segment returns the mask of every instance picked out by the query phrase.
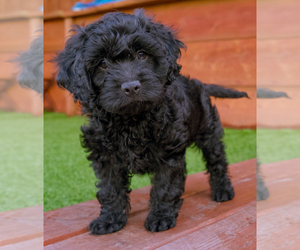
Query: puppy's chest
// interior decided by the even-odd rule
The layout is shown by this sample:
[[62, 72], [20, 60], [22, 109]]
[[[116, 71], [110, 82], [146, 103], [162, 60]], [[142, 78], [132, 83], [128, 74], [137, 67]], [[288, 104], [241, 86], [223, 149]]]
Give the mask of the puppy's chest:
[[107, 134], [108, 140], [112, 143], [113, 147], [114, 160], [116, 165], [122, 167], [127, 168], [134, 173], [145, 173], [154, 171], [157, 166], [167, 158], [174, 149], [179, 147], [186, 148], [186, 138], [182, 136], [174, 126], [171, 121], [166, 123], [159, 123], [151, 121], [141, 121], [125, 124], [116, 124], [115, 129], [111, 134]]
[[159, 150], [162, 145], [161, 132], [157, 129], [151, 126], [141, 126], [135, 125], [133, 126], [124, 127], [121, 131], [116, 132], [116, 140], [114, 140], [114, 146], [117, 152], [121, 155], [127, 156], [129, 160], [142, 159], [147, 160], [145, 161], [151, 160], [151, 156], [153, 151]]

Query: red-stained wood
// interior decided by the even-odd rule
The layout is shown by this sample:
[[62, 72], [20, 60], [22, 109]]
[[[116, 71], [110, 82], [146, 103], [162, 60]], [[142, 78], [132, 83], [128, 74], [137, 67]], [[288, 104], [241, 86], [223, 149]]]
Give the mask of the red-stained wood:
[[257, 87], [266, 86], [300, 86], [298, 79], [300, 78], [300, 49], [299, 45], [300, 41], [300, 33], [298, 38], [271, 40], [258, 40], [257, 45]]
[[261, 165], [260, 169], [266, 185], [269, 190], [269, 196], [266, 200], [257, 202], [257, 242], [258, 249], [292, 249], [294, 250], [299, 249], [300, 241], [300, 208], [299, 210], [300, 202], [299, 196], [300, 188], [299, 184], [300, 180], [300, 173], [299, 168], [300, 162], [300, 158], [278, 162]]
[[30, 40], [30, 30], [29, 21], [25, 19], [20, 19], [18, 20], [13, 20], [4, 22], [0, 22], [0, 34], [4, 35], [6, 37], [1, 38], [0, 43], [0, 52], [13, 52], [27, 49], [29, 48]]
[[300, 2], [297, 0], [277, 0], [271, 1], [265, 0], [263, 1], [257, 1], [257, 35], [258, 39], [270, 39], [279, 38], [279, 39], [291, 37], [299, 37], [300, 33], [300, 26], [298, 25], [300, 22], [299, 9], [300, 11]]
[[[222, 124], [226, 127], [243, 128], [249, 128], [256, 129], [256, 90], [254, 87], [250, 88], [246, 87], [236, 87], [237, 90], [247, 92], [251, 99], [246, 98], [238, 99], [231, 99], [211, 98], [213, 105], [216, 105], [219, 113]], [[68, 91], [58, 88], [55, 82], [49, 91], [45, 94], [44, 103], [44, 107], [49, 110], [56, 112], [60, 112], [68, 114], [69, 116], [81, 114], [80, 107], [79, 103], [74, 103], [73, 99], [71, 95]]]
[[10, 61], [14, 59], [19, 55], [15, 52], [11, 52], [11, 53], [6, 52], [2, 52], [1, 54], [0, 52], [0, 79], [14, 79], [18, 71], [17, 68], [17, 64], [13, 62]]
[[[147, 15], [155, 15], [155, 20], [167, 25], [171, 25], [178, 30], [180, 39], [186, 43], [188, 50], [182, 52], [182, 57], [180, 61], [182, 65], [182, 73], [207, 83], [213, 83], [247, 90], [250, 96], [254, 96], [256, 80], [256, 42], [255, 37], [256, 33], [255, 16], [256, 2], [252, 0], [241, 1], [230, 0], [226, 1], [125, 1], [101, 6], [78, 12], [55, 12], [64, 9], [57, 3], [52, 3], [52, 11], [45, 10], [45, 58], [51, 54], [55, 54], [57, 50], [63, 49], [66, 35], [72, 23], [83, 25], [98, 20], [105, 13], [117, 10], [132, 14], [134, 8], [145, 7]], [[245, 128], [255, 128], [255, 98], [250, 100], [217, 100], [216, 102], [223, 125], [228, 127]], [[45, 97], [45, 107], [56, 112], [62, 112], [72, 115], [80, 114], [80, 109], [78, 105], [74, 105], [68, 95], [64, 95], [60, 89], [52, 87]], [[52, 78], [54, 66], [49, 64], [45, 66], [45, 75], [46, 79]]]
[[57, 53], [53, 53], [47, 52], [49, 53], [44, 53], [44, 79], [50, 80], [55, 78], [56, 72], [55, 64], [50, 61], [55, 58], [56, 54]]
[[[150, 187], [147, 187], [132, 191], [130, 198], [132, 207], [129, 217], [127, 226], [119, 232], [109, 235], [99, 237], [91, 235], [87, 232], [87, 226], [91, 220], [99, 215], [99, 206], [95, 200], [51, 211], [45, 213], [45, 224], [44, 233], [45, 245], [50, 245], [45, 249], [82, 249], [82, 247], [92, 248], [101, 245], [103, 248], [115, 246], [113, 249], [141, 249], [147, 246], [154, 248], [162, 246], [182, 237], [225, 219], [230, 216], [244, 209], [251, 206], [255, 209], [255, 199], [256, 195], [255, 182], [255, 167], [256, 161], [256, 159], [234, 164], [229, 167], [233, 183], [236, 193], [236, 197], [231, 201], [223, 203], [219, 203], [211, 201], [208, 181], [208, 176], [203, 173], [196, 174], [188, 177], [184, 197], [184, 204], [178, 218], [177, 226], [174, 229], [156, 234], [151, 234], [144, 229], [143, 223], [147, 215], [147, 209]], [[251, 239], [255, 241], [255, 226], [252, 229], [253, 238]]]
[[7, 245], [1, 247], [1, 250], [37, 250], [42, 250], [43, 248], [43, 238], [42, 236], [40, 237], [29, 240], [22, 241], [20, 242]]
[[212, 97], [212, 103], [216, 105], [220, 118], [221, 122], [224, 127], [233, 128], [240, 128], [238, 129], [247, 128], [256, 129], [256, 121], [257, 117], [256, 110], [257, 112], [256, 101], [256, 87], [255, 86], [251, 87], [233, 87], [240, 91], [245, 91], [248, 95], [250, 99], [246, 98], [236, 99], [226, 99], [216, 98]]
[[300, 158], [295, 158], [297, 159], [292, 159], [278, 162], [265, 164], [261, 165], [260, 170], [262, 176], [269, 190], [270, 194], [269, 198], [263, 201], [258, 202], [257, 207], [258, 214], [263, 213], [268, 210], [277, 207], [279, 207], [288, 203], [292, 202], [296, 199], [300, 198], [298, 195], [294, 195], [300, 193], [300, 187], [299, 183], [300, 179]]
[[160, 247], [155, 249], [162, 250], [171, 250], [194, 249], [201, 249], [218, 250], [223, 249], [238, 250], [242, 249], [249, 250], [256, 249], [256, 204], [254, 200], [253, 202], [243, 207], [232, 214], [226, 218], [215, 223], [207, 226]]
[[23, 13], [23, 15], [28, 12], [37, 12], [41, 6], [42, 6], [43, 2], [42, 0], [34, 0], [26, 1], [26, 2], [23, 0], [12, 0], [8, 1], [4, 0], [1, 0], [0, 3], [0, 14], [1, 16], [5, 16], [7, 14], [18, 13], [19, 11], [19, 16], [22, 11]]
[[[251, 39], [232, 42], [227, 41], [190, 44], [187, 51], [183, 53], [180, 63], [182, 64], [182, 73], [198, 79], [206, 83], [216, 83], [225, 86], [229, 86], [242, 91], [246, 91], [251, 99], [229, 100], [218, 99], [214, 102], [217, 106], [219, 111], [222, 123], [225, 127], [250, 128], [255, 128], [256, 124], [256, 106], [255, 97], [256, 93], [255, 84], [255, 40]], [[67, 95], [63, 94], [62, 90], [53, 86], [49, 94], [55, 105], [52, 105], [51, 109], [56, 112], [63, 112], [71, 115], [80, 114], [80, 110], [77, 105], [72, 105], [72, 99]], [[47, 78], [54, 77], [54, 64], [45, 61], [45, 69]], [[48, 53], [44, 55], [46, 59], [53, 57], [55, 53]], [[45, 97], [45, 104], [47, 101], [47, 97]]]
[[182, 74], [189, 75], [193, 78], [197, 78], [206, 83], [211, 83], [234, 87], [237, 86], [256, 86], [256, 39], [245, 39], [243, 40], [219, 41], [192, 43], [187, 43], [187, 51], [182, 53], [182, 57], [179, 62], [182, 64]]
[[[12, 85], [8, 90], [1, 94], [0, 99], [0, 108], [7, 111], [11, 111], [25, 113], [30, 113], [36, 116], [39, 116], [43, 114], [43, 104], [41, 95], [34, 91], [34, 90], [27, 88], [21, 88], [15, 79], [12, 83]], [[0, 87], [1, 85], [3, 83], [0, 83]]]
[[[256, 9], [256, 2], [252, 0], [240, 1], [179, 1], [163, 3], [156, 2], [156, 5], [146, 6], [146, 8], [142, 3], [134, 8], [145, 7], [146, 13], [148, 16], [155, 16], [154, 20], [159, 21], [166, 25], [173, 26], [179, 33], [179, 38], [186, 42], [191, 42], [213, 40], [219, 40], [256, 37], [256, 17], [255, 13]], [[98, 13], [82, 16], [74, 17], [74, 22], [80, 25], [96, 21], [104, 14], [99, 11]], [[124, 9], [120, 9], [120, 11], [131, 14], [133, 13], [132, 5]], [[113, 11], [119, 8], [115, 8], [110, 10], [106, 8], [106, 12]]]
[[21, 242], [29, 241], [30, 240], [37, 239], [43, 236], [43, 206], [34, 206], [36, 207], [31, 207], [14, 210], [10, 211], [2, 212], [0, 214], [0, 247], [4, 246]]
[[64, 20], [62, 19], [55, 19], [57, 20], [53, 20], [50, 22], [44, 22], [44, 50], [46, 53], [51, 52], [56, 52], [57, 50], [61, 50], [64, 48], [65, 40], [65, 35]]
[[269, 86], [264, 86], [267, 88], [276, 91], [281, 91], [286, 93], [290, 98], [286, 98], [282, 97], [283, 98], [267, 99], [257, 99], [257, 127], [276, 128], [289, 128], [300, 129], [300, 118], [299, 114], [300, 106], [300, 86], [296, 87], [291, 87], [277, 86], [273, 87]]
[[[32, 1], [25, 6], [24, 7], [20, 0], [15, 0], [6, 2], [4, 1], [1, 2], [1, 12], [0, 32], [5, 39], [0, 39], [0, 89], [1, 93], [0, 100], [0, 109], [8, 111], [21, 112], [30, 113], [34, 115], [42, 115], [43, 111], [42, 98], [34, 91], [22, 88], [18, 84], [16, 78], [19, 71], [17, 62], [10, 61], [14, 59], [21, 53], [28, 49], [31, 41], [35, 37], [39, 35], [37, 31], [42, 23], [41, 18], [42, 13], [38, 11], [39, 2], [36, 0]], [[10, 88], [4, 90], [3, 86], [10, 82]]]
[[[298, 250], [300, 243], [300, 208], [299, 210], [300, 204], [299, 199], [287, 204], [269, 211], [264, 214], [258, 214], [257, 225], [257, 243], [258, 249], [279, 250], [283, 250], [287, 249], [292, 250]], [[297, 184], [299, 186], [299, 180]], [[287, 192], [289, 190], [284, 190]]]
[[69, 116], [79, 115], [81, 114], [81, 110], [80, 106], [77, 101], [76, 103], [75, 103], [72, 96], [70, 92], [61, 88], [59, 88], [54, 80], [51, 80], [51, 85], [47, 92], [46, 94], [45, 92], [44, 107], [45, 109], [50, 111], [62, 113], [65, 113]]

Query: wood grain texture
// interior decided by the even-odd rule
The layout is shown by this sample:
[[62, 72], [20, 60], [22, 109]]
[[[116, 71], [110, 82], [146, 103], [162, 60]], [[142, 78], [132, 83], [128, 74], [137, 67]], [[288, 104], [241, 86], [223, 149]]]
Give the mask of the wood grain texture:
[[[0, 109], [8, 111], [18, 112], [25, 113], [30, 113], [36, 116], [40, 116], [43, 115], [43, 104], [41, 96], [38, 93], [31, 89], [27, 88], [23, 88], [14, 80], [12, 85], [8, 90], [3, 93], [2, 94], [0, 98]], [[2, 83], [0, 81], [0, 88]]]
[[50, 80], [51, 79], [55, 79], [56, 73], [56, 69], [55, 64], [50, 61], [53, 60], [55, 58], [56, 54], [55, 52], [51, 53], [52, 52], [45, 52], [44, 55], [44, 79]]
[[1, 247], [6, 245], [13, 244], [39, 238], [43, 236], [43, 206], [34, 206], [36, 207], [31, 207], [14, 210], [10, 211], [2, 212], [0, 214], [0, 245]]
[[66, 113], [69, 116], [79, 115], [81, 114], [81, 110], [80, 106], [78, 102], [74, 102], [73, 98], [70, 92], [61, 88], [60, 89], [54, 81], [52, 85], [51, 83], [51, 88], [46, 92], [48, 93], [44, 93], [44, 107], [45, 109], [50, 111], [62, 113]]
[[40, 237], [20, 242], [7, 245], [1, 247], [1, 250], [42, 250], [43, 248], [43, 237]]
[[64, 20], [62, 19], [58, 19], [50, 22], [44, 22], [44, 51], [47, 52], [56, 52], [57, 50], [61, 50], [64, 48], [65, 40], [65, 35]]
[[299, 45], [300, 41], [300, 37], [298, 38], [286, 39], [282, 39], [274, 40], [276, 39], [257, 41], [257, 87], [266, 86], [296, 86], [300, 87], [299, 79], [300, 77], [300, 47]]
[[[191, 42], [213, 40], [223, 40], [256, 37], [256, 17], [255, 13], [256, 9], [256, 2], [252, 0], [240, 1], [178, 1], [166, 3], [161, 3], [157, 2], [156, 5], [146, 6], [145, 8], [147, 16], [155, 16], [153, 20], [162, 22], [163, 24], [171, 26], [178, 31], [178, 37], [185, 42]], [[75, 23], [82, 25], [83, 23], [87, 24], [100, 19], [105, 12], [114, 11], [115, 9], [107, 10], [103, 13], [98, 13], [82, 16], [73, 17]], [[133, 13], [133, 8], [129, 5], [128, 7], [120, 10], [120, 11], [131, 14]], [[140, 6], [135, 6], [135, 8], [140, 7], [144, 7], [141, 2]]]
[[245, 40], [223, 41], [217, 41], [193, 43], [187, 43], [187, 51], [182, 53], [182, 56], [179, 62], [182, 64], [182, 74], [189, 75], [193, 78], [197, 78], [203, 82], [235, 87], [236, 86], [256, 86], [256, 39], [243, 39]]
[[4, 53], [3, 51], [1, 54], [0, 52], [0, 79], [12, 79], [16, 77], [18, 71], [17, 68], [17, 64], [15, 63], [9, 62], [12, 60], [16, 58], [17, 57], [17, 53], [13, 52], [9, 53], [9, 52]]
[[257, 110], [256, 103], [256, 87], [233, 87], [240, 91], [245, 91], [248, 95], [250, 99], [246, 98], [236, 99], [226, 99], [216, 98], [212, 97], [212, 103], [216, 105], [220, 118], [223, 127], [232, 128], [240, 128], [238, 129], [247, 128], [256, 129]]
[[[131, 193], [131, 198], [132, 210], [129, 217], [128, 223], [124, 229], [116, 233], [102, 236], [94, 236], [85, 231], [91, 219], [99, 215], [99, 206], [96, 201], [92, 201], [65, 208], [50, 211], [45, 213], [45, 224], [44, 233], [46, 249], [84, 249], [84, 247], [93, 248], [101, 245], [102, 248], [112, 247], [110, 249], [153, 249], [162, 246], [182, 237], [188, 235], [208, 226], [223, 220], [231, 216], [239, 211], [246, 210], [252, 206], [252, 211], [255, 210], [255, 199], [256, 195], [255, 182], [255, 159], [231, 165], [229, 168], [233, 183], [236, 193], [236, 197], [231, 201], [223, 203], [219, 203], [211, 201], [208, 181], [208, 176], [203, 173], [196, 174], [188, 177], [184, 197], [185, 200], [175, 228], [164, 232], [151, 234], [144, 229], [143, 223], [147, 215], [147, 207], [149, 195], [149, 187], [135, 190]], [[253, 226], [249, 237], [255, 242], [255, 226]], [[250, 217], [255, 220], [255, 211]]]
[[258, 202], [257, 209], [258, 215], [263, 214], [267, 211], [272, 209], [289, 203], [299, 199], [300, 187], [299, 183], [300, 177], [300, 167], [299, 169], [300, 157], [295, 159], [287, 160], [273, 163], [263, 164], [260, 170], [265, 182], [270, 192], [269, 198], [263, 201]]
[[300, 241], [300, 195], [299, 197], [300, 187], [299, 183], [300, 179], [300, 173], [299, 168], [300, 162], [300, 158], [278, 162], [261, 165], [261, 170], [262, 174], [265, 178], [265, 183], [269, 190], [270, 196], [265, 200], [257, 203], [257, 244], [257, 249], [261, 250], [266, 249], [270, 250], [277, 249], [299, 249]]
[[245, 206], [231, 215], [224, 219], [200, 229], [194, 232], [184, 236], [176, 240], [156, 249], [161, 250], [175, 250], [190, 249], [229, 250], [238, 250], [242, 249], [249, 250], [256, 250], [256, 203], [254, 200], [253, 202]]
[[267, 88], [276, 91], [281, 91], [286, 93], [290, 98], [263, 99], [257, 99], [257, 126], [264, 128], [287, 128], [300, 129], [300, 118], [299, 114], [300, 106], [300, 87], [294, 87], [274, 86], [272, 87], [268, 86], [264, 86]]
[[258, 39], [267, 39], [295, 37], [299, 37], [300, 33], [300, 25], [299, 27], [300, 19], [299, 13], [300, 7], [300, 2], [297, 0], [280, 0], [268, 1], [257, 1], [257, 35]]
[[30, 30], [29, 21], [25, 19], [22, 19], [18, 20], [12, 20], [8, 22], [0, 22], [0, 32], [3, 36], [0, 40], [0, 52], [12, 52], [28, 49], [30, 44]]
[[43, 5], [43, 1], [41, 0], [30, 0], [26, 1], [22, 0], [9, 0], [11, 1], [4, 0], [0, 0], [0, 15], [4, 15], [10, 13], [14, 13], [22, 11], [23, 12], [29, 11], [31, 12], [35, 12], [39, 10], [39, 8]]
[[[246, 90], [254, 99], [248, 100], [219, 100], [215, 102], [218, 108], [223, 125], [228, 127], [245, 128], [252, 128], [256, 126], [254, 89], [256, 82], [256, 22], [255, 18], [256, 2], [252, 0], [241, 1], [229, 0], [227, 1], [126, 1], [109, 5], [105, 5], [83, 11], [71, 13], [65, 12], [60, 14], [55, 18], [46, 17], [45, 24], [45, 49], [47, 55], [63, 49], [66, 35], [72, 23], [83, 25], [97, 20], [107, 12], [118, 10], [128, 13], [133, 13], [134, 8], [146, 6], [146, 12], [150, 15], [155, 15], [155, 19], [167, 25], [171, 25], [178, 30], [179, 38], [186, 43], [188, 50], [182, 52], [180, 63], [183, 67], [182, 74], [196, 78], [206, 83], [211, 83]], [[64, 112], [70, 115], [80, 114], [78, 105], [73, 105], [71, 99], [62, 93], [60, 89], [53, 87], [48, 93], [53, 102], [51, 102], [45, 98], [46, 107], [56, 112]], [[53, 65], [47, 64], [45, 68], [45, 78], [50, 79], [53, 75]], [[53, 2], [51, 9], [61, 10], [58, 4]], [[69, 98], [63, 100], [58, 98]]]

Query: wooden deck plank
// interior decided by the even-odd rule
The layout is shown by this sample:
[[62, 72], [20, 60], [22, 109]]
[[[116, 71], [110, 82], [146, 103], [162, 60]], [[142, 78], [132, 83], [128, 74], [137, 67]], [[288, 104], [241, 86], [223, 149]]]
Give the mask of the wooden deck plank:
[[265, 179], [265, 183], [269, 190], [270, 195], [266, 200], [258, 202], [257, 207], [257, 235], [258, 249], [266, 249], [270, 250], [277, 249], [285, 249], [294, 250], [299, 249], [300, 241], [300, 195], [299, 197], [300, 189], [300, 158], [278, 162], [262, 165], [261, 166], [261, 171]]
[[[255, 178], [255, 159], [231, 165], [230, 170], [236, 193], [236, 197], [231, 202], [219, 203], [211, 201], [209, 187], [207, 180], [208, 176], [203, 173], [196, 174], [188, 177], [185, 194], [184, 196], [185, 200], [175, 228], [158, 234], [153, 234], [145, 230], [143, 224], [148, 212], [147, 207], [149, 196], [149, 187], [147, 187], [133, 191], [131, 196], [132, 210], [130, 213], [128, 223], [124, 229], [114, 234], [102, 236], [96, 236], [90, 235], [86, 228], [89, 222], [99, 214], [99, 208], [94, 201], [86, 202], [87, 206], [83, 203], [69, 207], [69, 217], [65, 218], [68, 208], [55, 210], [45, 213], [45, 226], [44, 233], [45, 241], [46, 249], [53, 249], [57, 248], [68, 249], [83, 249], [85, 242], [89, 242], [89, 247], [93, 248], [101, 244], [102, 248], [114, 246], [117, 249], [132, 249], [132, 247], [140, 249], [146, 246], [159, 247], [181, 237], [229, 216], [240, 208], [245, 206], [256, 199]], [[80, 219], [74, 221], [72, 217]], [[65, 240], [68, 236], [73, 238]]]
[[268, 210], [285, 205], [298, 199], [300, 200], [300, 166], [300, 158], [294, 159], [261, 165], [261, 169], [260, 170], [270, 194], [268, 199], [258, 202], [257, 209], [258, 215], [263, 214]]
[[34, 206], [36, 207], [31, 207], [14, 210], [0, 213], [0, 246], [6, 246], [4, 245], [14, 244], [22, 242], [41, 237], [43, 236], [43, 206]]
[[218, 249], [227, 250], [238, 250], [243, 249], [247, 250], [256, 249], [256, 202], [254, 201], [243, 207], [242, 207], [235, 213], [222, 220], [210, 225], [203, 228], [156, 249], [161, 250], [180, 250], [184, 249], [186, 250], [199, 249], [220, 250]]
[[1, 250], [42, 250], [43, 248], [43, 237], [40, 237], [20, 242], [3, 246], [2, 245]]
[[[100, 211], [100, 206], [98, 200], [93, 200], [87, 202], [81, 203], [71, 206], [49, 211], [44, 213], [44, 239], [46, 243], [56, 242], [60, 239], [65, 239], [72, 235], [76, 235], [87, 231], [87, 227], [90, 221], [98, 215]], [[132, 191], [130, 196], [132, 207], [130, 214], [134, 214], [142, 211], [146, 211], [148, 207], [149, 195], [151, 186], [148, 186]], [[185, 190], [185, 196], [196, 192], [200, 192], [209, 188], [208, 180], [208, 176], [203, 173], [189, 175], [187, 178]], [[247, 166], [256, 165], [255, 159], [250, 160], [230, 165], [229, 170], [233, 181], [244, 179], [248, 176], [254, 173], [252, 168]]]

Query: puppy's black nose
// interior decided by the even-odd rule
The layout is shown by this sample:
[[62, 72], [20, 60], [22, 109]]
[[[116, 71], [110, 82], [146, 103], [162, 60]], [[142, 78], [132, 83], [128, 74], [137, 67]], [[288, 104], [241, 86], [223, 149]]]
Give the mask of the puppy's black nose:
[[122, 83], [121, 88], [127, 96], [132, 97], [138, 94], [140, 90], [141, 86], [141, 83], [138, 81], [134, 81], [130, 82]]

